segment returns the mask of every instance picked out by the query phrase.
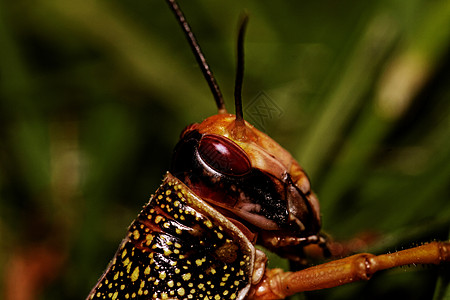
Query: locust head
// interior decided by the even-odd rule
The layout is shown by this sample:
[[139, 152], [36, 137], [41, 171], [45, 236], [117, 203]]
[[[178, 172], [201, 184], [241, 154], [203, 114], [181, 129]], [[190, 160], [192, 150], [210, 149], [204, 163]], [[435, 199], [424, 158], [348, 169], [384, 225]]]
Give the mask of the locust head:
[[208, 118], [201, 123], [188, 126], [183, 132], [180, 141], [175, 148], [171, 172], [185, 183], [198, 195], [220, 211], [246, 232], [272, 232], [272, 236], [308, 237], [317, 234], [320, 230], [319, 202], [311, 190], [309, 179], [304, 171], [288, 152], [272, 139], [246, 122], [239, 123], [233, 114], [219, 114]]

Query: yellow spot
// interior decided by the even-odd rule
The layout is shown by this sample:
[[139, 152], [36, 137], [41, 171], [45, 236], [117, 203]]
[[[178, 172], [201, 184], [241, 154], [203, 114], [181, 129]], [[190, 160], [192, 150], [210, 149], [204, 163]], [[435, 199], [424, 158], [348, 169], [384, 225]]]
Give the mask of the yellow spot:
[[150, 272], [150, 268], [151, 267], [147, 266], [144, 272], [145, 275], [148, 275]]
[[201, 283], [199, 285], [198, 283], [198, 288], [203, 290], [204, 289], [204, 285], [205, 284]]
[[217, 295], [213, 298], [216, 300], [220, 300], [220, 296], [218, 295]]
[[130, 262], [129, 258], [127, 258], [123, 261], [123, 265], [126, 266], [130, 263]]
[[117, 290], [113, 295], [112, 298], [113, 300], [117, 299], [118, 294]]
[[210, 220], [206, 220], [208, 221], [205, 221], [205, 225], [209, 228], [212, 228], [213, 226], [212, 222]]
[[121, 290], [124, 290], [125, 289], [125, 285], [123, 283], [120, 287]]
[[167, 256], [171, 255], [172, 253], [173, 252], [169, 249], [164, 249], [164, 255]]
[[182, 275], [183, 280], [188, 281], [191, 279], [191, 273], [187, 273]]
[[194, 262], [196, 262], [197, 266], [201, 266], [202, 264], [202, 260], [198, 259]]
[[122, 259], [126, 256], [127, 251], [125, 248], [122, 253], [122, 257], [121, 255]]
[[165, 272], [161, 272], [159, 275], [159, 277], [162, 281], [163, 280], [166, 278], [166, 273]]
[[168, 296], [168, 294], [166, 293], [162, 293], [161, 295], [161, 299], [165, 299], [163, 300], [169, 299]]
[[157, 216], [156, 216], [155, 220], [155, 224], [158, 224], [163, 218], [163, 217], [159, 215]]
[[166, 193], [165, 193], [168, 197], [171, 193], [171, 190], [166, 190]]
[[149, 234], [147, 234], [146, 237], [146, 245], [149, 246], [150, 246], [150, 245], [153, 240], [153, 235]]
[[171, 280], [167, 283], [168, 286], [172, 288], [174, 286], [174, 282], [175, 281]]
[[131, 276], [131, 278], [132, 282], [136, 281], [139, 277], [139, 267], [136, 267], [133, 272]]
[[185, 291], [184, 288], [179, 288], [177, 291], [178, 295], [180, 296], [184, 296], [185, 295]]
[[222, 239], [223, 238], [223, 234], [219, 232], [218, 231], [217, 235], [219, 239]]
[[119, 275], [118, 271], [117, 274], [116, 272], [113, 279], [116, 280], [118, 279]]

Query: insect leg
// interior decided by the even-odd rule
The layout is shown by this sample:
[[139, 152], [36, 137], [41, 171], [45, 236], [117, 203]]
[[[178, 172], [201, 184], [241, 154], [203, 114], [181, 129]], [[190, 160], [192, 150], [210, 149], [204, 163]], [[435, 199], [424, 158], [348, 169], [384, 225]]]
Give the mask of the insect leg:
[[414, 264], [437, 264], [450, 261], [450, 242], [432, 242], [424, 245], [388, 254], [383, 254], [378, 256], [367, 253], [358, 254], [312, 267], [296, 272], [284, 272], [280, 269], [268, 270], [260, 283], [252, 288], [247, 299], [283, 299], [288, 296], [305, 291], [309, 291], [339, 286], [348, 283], [363, 280], [369, 280], [372, 275], [378, 271], [405, 265]]

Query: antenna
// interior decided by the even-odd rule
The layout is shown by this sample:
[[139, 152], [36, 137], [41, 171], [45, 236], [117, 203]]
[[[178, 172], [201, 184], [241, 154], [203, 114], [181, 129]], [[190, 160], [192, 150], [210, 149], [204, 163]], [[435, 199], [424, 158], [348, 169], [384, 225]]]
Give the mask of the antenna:
[[242, 100], [242, 86], [244, 74], [244, 40], [245, 32], [249, 18], [247, 13], [242, 15], [239, 28], [237, 47], [237, 64], [235, 84], [235, 89], [234, 94], [235, 100], [235, 104], [236, 122], [245, 126], [243, 117]]
[[219, 114], [227, 113], [225, 106], [222, 94], [211, 70], [206, 60], [196, 39], [179, 6], [175, 0], [166, 0], [169, 6], [172, 10], [186, 37], [196, 59], [206, 80], [215, 99]]

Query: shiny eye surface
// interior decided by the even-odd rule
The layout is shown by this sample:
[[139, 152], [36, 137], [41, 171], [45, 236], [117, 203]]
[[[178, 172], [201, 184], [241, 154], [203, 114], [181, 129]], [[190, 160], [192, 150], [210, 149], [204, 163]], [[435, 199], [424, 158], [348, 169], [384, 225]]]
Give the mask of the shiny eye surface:
[[248, 173], [251, 169], [251, 163], [247, 155], [242, 148], [232, 141], [222, 136], [211, 134], [209, 134], [202, 137], [198, 149], [201, 158], [206, 164], [215, 170], [223, 174], [239, 176]]

